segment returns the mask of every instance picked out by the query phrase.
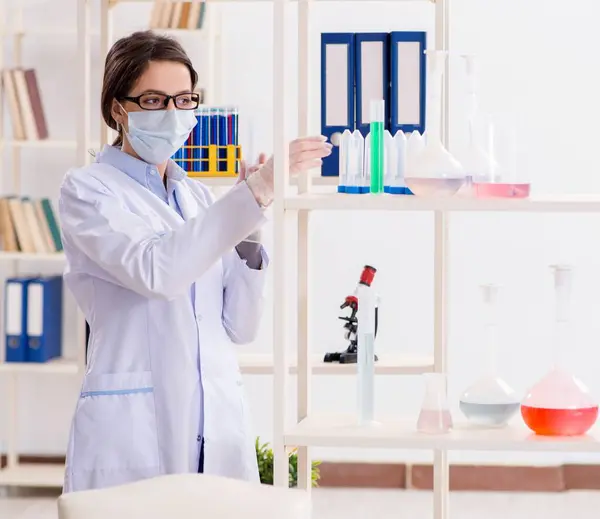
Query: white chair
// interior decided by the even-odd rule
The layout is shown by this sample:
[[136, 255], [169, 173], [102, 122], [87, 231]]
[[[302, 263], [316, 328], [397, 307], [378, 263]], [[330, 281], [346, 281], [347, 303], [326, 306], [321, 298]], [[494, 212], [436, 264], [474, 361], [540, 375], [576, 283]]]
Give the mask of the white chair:
[[168, 475], [119, 486], [102, 489], [69, 493], [58, 497], [58, 519], [309, 519], [311, 515], [309, 494], [301, 490], [281, 488], [200, 474], [185, 474], [181, 475]]

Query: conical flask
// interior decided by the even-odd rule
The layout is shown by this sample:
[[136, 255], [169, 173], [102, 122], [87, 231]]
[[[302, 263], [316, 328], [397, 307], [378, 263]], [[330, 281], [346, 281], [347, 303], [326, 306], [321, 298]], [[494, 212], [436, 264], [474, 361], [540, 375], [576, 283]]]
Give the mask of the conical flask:
[[446, 375], [441, 373], [428, 373], [424, 375], [426, 383], [426, 389], [423, 402], [417, 423], [417, 431], [428, 434], [441, 434], [449, 432], [453, 426], [453, 422], [448, 404], [447, 393], [447, 382]]
[[480, 378], [462, 394], [459, 404], [461, 410], [471, 424], [484, 427], [504, 427], [518, 410], [520, 405], [520, 401], [515, 392], [505, 381], [498, 377], [496, 373], [497, 339], [497, 313], [496, 309], [498, 293], [498, 287], [490, 284], [481, 286], [483, 301], [485, 341], [488, 358], [488, 372]]
[[568, 266], [554, 266], [555, 306], [554, 332], [555, 350], [555, 363], [553, 368], [529, 390], [521, 405], [521, 411], [524, 422], [536, 434], [548, 436], [575, 436], [585, 434], [596, 422], [598, 415], [598, 404], [583, 383], [559, 365], [559, 356], [568, 346], [573, 336], [570, 332], [569, 305], [573, 270]]
[[442, 86], [447, 55], [446, 51], [426, 51], [428, 64], [427, 107], [427, 126], [425, 134], [425, 148], [407, 163], [406, 185], [414, 195], [426, 197], [441, 197], [454, 195], [465, 184], [465, 174], [462, 166], [444, 146], [441, 140], [441, 126]]

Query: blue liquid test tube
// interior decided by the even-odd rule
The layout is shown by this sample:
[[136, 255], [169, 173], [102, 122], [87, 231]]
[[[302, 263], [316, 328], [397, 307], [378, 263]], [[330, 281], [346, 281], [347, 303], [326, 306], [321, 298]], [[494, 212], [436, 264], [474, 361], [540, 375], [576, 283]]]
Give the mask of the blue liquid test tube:
[[201, 150], [199, 147], [202, 143], [202, 134], [204, 130], [203, 108], [199, 108], [195, 110], [195, 115], [197, 122], [197, 124], [193, 130], [192, 137], [193, 153], [191, 158], [193, 159], [191, 171], [196, 172], [201, 172]]
[[[228, 116], [228, 125], [231, 129], [231, 133], [230, 144], [235, 146], [239, 146], [239, 113], [237, 108], [232, 107]], [[236, 147], [235, 151], [236, 155], [235, 168], [235, 172], [239, 175], [240, 166], [240, 162], [238, 159], [238, 152]]]
[[[209, 143], [214, 146], [218, 146], [219, 142], [219, 126], [218, 122], [219, 112], [217, 108], [210, 108], [210, 126]], [[217, 161], [216, 168], [218, 172], [218, 161]], [[217, 160], [219, 156], [217, 147]]]
[[227, 116], [228, 110], [227, 108], [220, 108], [218, 112], [218, 122], [219, 134], [218, 145], [220, 146], [218, 154], [219, 161], [218, 162], [218, 172], [227, 172], [227, 150], [225, 147], [228, 143], [228, 126], [227, 124], [228, 120]]
[[208, 172], [209, 169], [208, 160], [209, 155], [207, 146], [209, 146], [211, 141], [211, 125], [210, 110], [208, 107], [204, 107], [201, 114], [202, 122], [202, 132], [200, 135], [202, 148], [201, 151], [201, 158], [202, 158], [200, 170], [202, 172]]

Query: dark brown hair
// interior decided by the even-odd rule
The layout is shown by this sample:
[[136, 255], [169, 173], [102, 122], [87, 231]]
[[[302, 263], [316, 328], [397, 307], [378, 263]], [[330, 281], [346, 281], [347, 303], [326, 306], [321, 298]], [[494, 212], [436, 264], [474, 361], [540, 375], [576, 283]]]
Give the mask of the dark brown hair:
[[[119, 100], [130, 94], [130, 90], [145, 71], [151, 61], [169, 61], [181, 63], [189, 69], [193, 90], [197, 85], [198, 75], [183, 47], [173, 38], [157, 34], [151, 31], [140, 31], [118, 40], [112, 47], [106, 57], [101, 98], [101, 107], [103, 119], [110, 128], [117, 130], [118, 125], [112, 115], [113, 99]], [[119, 135], [112, 145], [122, 145], [122, 130], [119, 128]]]

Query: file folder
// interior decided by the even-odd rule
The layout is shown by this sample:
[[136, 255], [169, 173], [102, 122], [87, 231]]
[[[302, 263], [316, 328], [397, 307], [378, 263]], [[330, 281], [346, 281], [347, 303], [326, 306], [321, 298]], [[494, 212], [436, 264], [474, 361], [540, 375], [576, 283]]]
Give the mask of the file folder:
[[16, 277], [14, 278], [8, 278], [5, 283], [5, 318], [6, 362], [27, 362], [27, 337], [26, 333], [27, 321], [27, 286], [29, 282], [29, 278]]
[[392, 32], [390, 36], [390, 81], [391, 85], [390, 100], [390, 134], [395, 135], [397, 131], [401, 130], [408, 134], [416, 130], [422, 134], [425, 130], [426, 104], [426, 32], [420, 31], [409, 32]]
[[350, 33], [322, 33], [321, 38], [321, 133], [328, 138], [333, 145], [332, 153], [323, 160], [322, 176], [339, 176], [339, 146], [342, 133], [347, 129], [351, 131], [355, 129], [354, 71], [355, 67], [355, 35]]
[[389, 72], [390, 67], [389, 46], [390, 37], [389, 33], [360, 33], [355, 35], [356, 78], [355, 82], [356, 100], [356, 127], [365, 138], [370, 130], [370, 105], [372, 100], [385, 100], [385, 128], [389, 129], [389, 93], [390, 89]]
[[42, 363], [61, 356], [62, 322], [62, 287], [63, 283], [62, 276], [52, 276], [31, 279], [27, 287], [27, 357], [29, 362]]

